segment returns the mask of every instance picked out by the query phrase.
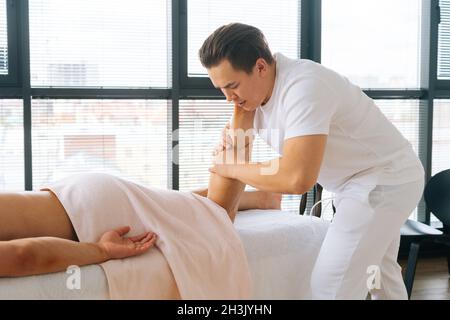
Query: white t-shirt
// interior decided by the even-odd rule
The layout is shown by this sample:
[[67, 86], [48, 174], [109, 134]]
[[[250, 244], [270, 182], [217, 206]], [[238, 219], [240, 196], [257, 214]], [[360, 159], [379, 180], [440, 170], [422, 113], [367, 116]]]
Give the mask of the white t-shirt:
[[364, 183], [394, 185], [415, 181], [424, 176], [423, 168], [411, 145], [385, 116], [375, 104], [361, 89], [339, 74], [319, 64], [309, 60], [292, 60], [278, 53], [274, 55], [276, 62], [276, 78], [271, 97], [265, 105], [258, 108], [255, 115], [254, 126], [260, 136], [277, 151], [282, 155], [284, 142], [287, 139], [300, 136], [322, 134], [328, 135], [324, 158], [320, 170], [318, 181], [327, 190], [337, 192], [350, 180]]

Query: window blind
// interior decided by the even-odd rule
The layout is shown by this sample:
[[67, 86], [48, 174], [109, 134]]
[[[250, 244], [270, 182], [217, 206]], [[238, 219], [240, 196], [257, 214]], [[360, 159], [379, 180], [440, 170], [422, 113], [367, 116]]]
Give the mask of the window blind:
[[[180, 190], [191, 190], [205, 188], [208, 183], [209, 173], [207, 169], [211, 162], [211, 154], [214, 147], [220, 140], [221, 130], [232, 114], [232, 106], [224, 101], [210, 100], [185, 100], [180, 102], [180, 129], [179, 133], [180, 169]], [[377, 104], [385, 115], [399, 130], [412, 145], [417, 154], [421, 154], [420, 148], [420, 117], [424, 117], [425, 110], [420, 101], [412, 100], [375, 100]], [[252, 161], [263, 161], [276, 157], [277, 153], [270, 148], [262, 139], [258, 138], [255, 143]], [[287, 210], [297, 211], [301, 196], [286, 195], [283, 198], [282, 209]], [[332, 219], [332, 209], [331, 204], [324, 203], [323, 210], [324, 218], [328, 220]], [[322, 199], [333, 197], [335, 195], [324, 189]], [[308, 214], [312, 201], [312, 192], [309, 193]], [[417, 210], [415, 210], [411, 217], [417, 220]]]
[[207, 188], [209, 176], [208, 168], [211, 163], [213, 148], [220, 140], [221, 130], [232, 114], [232, 109], [230, 105], [222, 101], [206, 100], [181, 100], [179, 108], [179, 118], [180, 122], [179, 129], [179, 182], [180, 190], [185, 191], [201, 188]]
[[322, 63], [326, 66], [341, 73], [360, 86], [366, 88], [420, 88], [420, 54], [421, 0], [322, 0]]
[[0, 99], [0, 191], [19, 191], [24, 190], [24, 147], [23, 124], [23, 109], [22, 100], [18, 100]]
[[432, 166], [432, 176], [444, 170], [450, 169], [450, 100], [439, 100], [434, 100], [433, 123], [433, 143]]
[[[207, 188], [209, 179], [209, 173], [208, 169], [212, 160], [212, 153], [214, 148], [221, 140], [221, 130], [232, 115], [232, 105], [224, 101], [212, 100], [181, 100], [180, 106], [179, 153], [180, 164], [179, 169], [179, 176], [180, 190], [185, 191]], [[279, 155], [261, 139], [257, 136], [254, 143], [252, 161], [263, 161], [273, 159]], [[282, 206], [282, 210], [298, 212], [300, 196], [296, 195], [283, 195]], [[254, 188], [247, 186], [247, 190], [254, 190]]]
[[30, 35], [31, 85], [37, 87], [41, 86], [70, 87], [168, 87], [171, 64], [170, 0], [64, 0], [29, 0]]
[[[450, 100], [439, 99], [434, 101], [433, 118], [433, 139], [432, 162], [432, 176], [444, 170], [450, 169]], [[432, 213], [430, 217], [433, 226], [438, 227], [443, 225]]]
[[[375, 100], [376, 104], [387, 118], [411, 144], [418, 157], [423, 159], [427, 151], [420, 148], [424, 145], [422, 139], [426, 139], [421, 132], [421, 126], [424, 125], [422, 119], [425, 119], [426, 115], [426, 104], [424, 101], [416, 100]], [[418, 212], [424, 212], [424, 204], [422, 200], [418, 206], [410, 215], [410, 219], [418, 220]], [[333, 216], [331, 204], [329, 204], [327, 208], [323, 208], [323, 216], [329, 221]], [[335, 195], [324, 189], [322, 197], [323, 199], [331, 197]]]
[[94, 171], [113, 174], [149, 186], [164, 188], [170, 187], [171, 177], [168, 173], [169, 166], [168, 149], [168, 142], [171, 138], [168, 123], [170, 103], [163, 100], [106, 100], [32, 99], [33, 181], [33, 188], [37, 188], [43, 184], [59, 179], [71, 174]]
[[7, 16], [6, 0], [0, 0], [0, 75], [8, 75], [8, 47], [7, 26]]
[[420, 100], [375, 100], [375, 102], [384, 114], [396, 127], [411, 144], [414, 150], [419, 157], [421, 154], [422, 150], [419, 150], [420, 131], [420, 117], [425, 117], [426, 112], [426, 108]]
[[438, 79], [443, 80], [450, 80], [450, 0], [439, 0], [440, 12], [440, 21], [438, 33]]
[[280, 52], [292, 58], [300, 58], [300, 0], [267, 1], [249, 0], [245, 1], [235, 0], [190, 0], [187, 2], [188, 8], [188, 76], [207, 76], [206, 70], [201, 65], [198, 58], [198, 51], [206, 38], [216, 29], [222, 25], [234, 22], [239, 22], [252, 25], [260, 29], [265, 35], [273, 53]]
[[[411, 144], [418, 157], [424, 159], [426, 151], [420, 148], [425, 145], [422, 140], [426, 138], [423, 133], [420, 132], [424, 130], [425, 121], [422, 120], [426, 118], [426, 102], [418, 100], [375, 100], [376, 103], [385, 115]], [[411, 219], [418, 220], [418, 212], [424, 212], [424, 204], [422, 199], [417, 208], [412, 213], [410, 217]]]

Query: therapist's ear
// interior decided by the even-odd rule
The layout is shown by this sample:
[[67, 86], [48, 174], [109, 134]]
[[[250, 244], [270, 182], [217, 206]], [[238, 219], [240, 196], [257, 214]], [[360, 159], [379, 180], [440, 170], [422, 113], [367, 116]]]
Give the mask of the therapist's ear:
[[267, 73], [268, 67], [267, 63], [263, 58], [259, 58], [256, 62], [255, 67], [256, 72], [257, 70], [258, 75], [265, 76]]

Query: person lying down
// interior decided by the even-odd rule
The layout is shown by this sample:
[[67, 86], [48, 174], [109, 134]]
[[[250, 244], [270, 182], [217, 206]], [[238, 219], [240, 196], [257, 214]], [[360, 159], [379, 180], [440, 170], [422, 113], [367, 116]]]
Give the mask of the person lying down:
[[[76, 265], [81, 266], [100, 263], [112, 259], [119, 259], [139, 255], [151, 248], [156, 243], [157, 233], [149, 231], [130, 237], [125, 236], [130, 232], [130, 226], [119, 226], [102, 234], [97, 243], [87, 243], [79, 242], [70, 219], [57, 197], [50, 191], [31, 191], [12, 193], [0, 192], [0, 246], [0, 277], [10, 277], [42, 274], [66, 270], [69, 265]], [[239, 204], [238, 210], [259, 209], [280, 209], [280, 195], [261, 191], [247, 191], [242, 194]], [[207, 195], [208, 189], [194, 191], [197, 195]]]
[[[203, 271], [208, 271], [208, 262], [211, 272], [223, 265], [228, 250], [230, 259], [239, 258], [245, 260], [244, 251], [235, 232], [228, 226], [233, 224], [237, 210], [280, 208], [281, 195], [260, 191], [244, 192], [245, 185], [240, 182], [211, 173], [208, 189], [195, 191], [191, 193], [147, 188], [119, 178], [103, 174], [87, 174], [75, 175], [54, 183], [38, 192], [0, 193], [0, 277], [15, 277], [64, 271], [71, 265], [82, 266], [92, 264], [102, 264], [108, 279], [112, 298], [150, 297], [155, 294], [155, 298], [209, 298], [203, 287], [194, 292], [192, 281], [201, 281]], [[178, 287], [163, 294], [160, 287], [157, 293], [138, 296], [119, 292], [134, 282], [139, 288], [139, 278], [126, 279], [144, 270], [158, 270], [153, 282], [172, 277]], [[234, 276], [232, 270], [227, 270], [223, 281], [229, 281], [231, 277], [247, 277], [241, 281], [245, 284], [248, 279], [246, 260], [240, 264], [233, 260], [232, 265], [237, 265]], [[240, 113], [235, 109], [233, 128], [247, 128], [253, 121], [252, 115]], [[195, 251], [210, 249], [209, 255], [217, 254], [217, 262], [210, 262], [210, 257], [200, 267], [196, 261]], [[250, 158], [251, 138], [243, 152], [246, 162]], [[139, 266], [140, 257], [147, 253], [154, 258]], [[117, 276], [123, 272], [125, 266], [128, 274], [121, 279]], [[249, 283], [247, 287], [234, 289], [244, 291], [248, 294]], [[160, 258], [163, 251], [167, 262]], [[160, 269], [170, 270], [163, 275]], [[153, 261], [153, 266], [149, 267], [147, 262]], [[184, 241], [172, 241], [178, 237]], [[224, 157], [224, 151], [217, 156]], [[194, 222], [196, 231], [191, 227]], [[133, 236], [126, 235], [134, 232]]]

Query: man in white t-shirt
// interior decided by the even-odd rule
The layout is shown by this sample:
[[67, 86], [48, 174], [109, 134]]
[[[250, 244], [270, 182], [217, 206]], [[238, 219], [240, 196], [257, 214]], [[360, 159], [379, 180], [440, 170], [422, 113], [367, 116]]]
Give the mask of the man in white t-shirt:
[[[262, 190], [281, 193], [302, 194], [308, 191], [317, 181], [327, 190], [336, 194], [335, 204], [336, 212], [314, 266], [311, 281], [312, 299], [364, 299], [369, 289], [373, 298], [406, 299], [407, 295], [397, 260], [400, 237], [400, 229], [421, 198], [424, 182], [424, 169], [409, 143], [362, 90], [337, 73], [309, 60], [292, 60], [279, 53], [272, 55], [263, 34], [255, 27], [234, 23], [219, 28], [207, 38], [199, 52], [200, 59], [215, 87], [220, 88], [228, 100], [244, 110], [254, 114], [254, 128], [266, 142], [279, 152], [281, 157], [265, 163], [231, 164], [217, 164], [210, 168], [210, 172], [229, 178], [238, 180]], [[379, 270], [380, 287], [373, 286], [371, 275]], [[269, 174], [263, 170], [272, 167], [278, 169]]]

